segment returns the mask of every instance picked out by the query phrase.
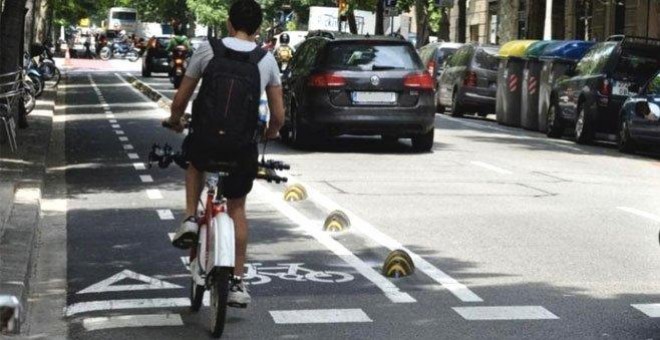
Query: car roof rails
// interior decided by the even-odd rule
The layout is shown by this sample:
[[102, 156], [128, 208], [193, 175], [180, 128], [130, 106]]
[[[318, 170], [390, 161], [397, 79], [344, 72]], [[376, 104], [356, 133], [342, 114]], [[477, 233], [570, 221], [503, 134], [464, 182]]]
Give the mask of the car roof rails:
[[621, 42], [621, 47], [629, 47], [646, 49], [653, 48], [653, 49], [660, 48], [660, 39], [651, 38], [647, 37], [633, 36], [624, 36]]
[[622, 41], [627, 37], [624, 35], [611, 35], [605, 40], [608, 41]]

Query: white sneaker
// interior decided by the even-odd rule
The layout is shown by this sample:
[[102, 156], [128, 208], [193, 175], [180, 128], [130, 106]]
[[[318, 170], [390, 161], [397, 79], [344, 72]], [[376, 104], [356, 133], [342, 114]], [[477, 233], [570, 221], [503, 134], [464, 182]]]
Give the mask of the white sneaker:
[[239, 278], [233, 277], [230, 281], [230, 288], [227, 302], [228, 306], [242, 308], [246, 308], [251, 301], [251, 297], [243, 280]]
[[198, 232], [199, 228], [198, 224], [194, 216], [190, 216], [184, 221], [178, 229], [173, 239], [172, 244], [176, 247], [182, 249], [189, 249], [194, 246], [197, 241]]

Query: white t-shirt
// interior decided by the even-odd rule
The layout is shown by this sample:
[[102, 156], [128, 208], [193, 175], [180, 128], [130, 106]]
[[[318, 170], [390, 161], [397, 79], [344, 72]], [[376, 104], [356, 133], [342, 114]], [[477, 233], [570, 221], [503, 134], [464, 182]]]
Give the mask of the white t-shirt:
[[[202, 78], [205, 69], [214, 56], [213, 50], [209, 42], [204, 42], [194, 53], [188, 65], [186, 72], [186, 76], [197, 79]], [[274, 57], [271, 53], [267, 53], [258, 64], [261, 80], [261, 91], [262, 95], [267, 86], [281, 86], [280, 70]], [[253, 51], [257, 47], [256, 43], [238, 39], [232, 37], [222, 38], [223, 45], [228, 48], [236, 51], [245, 52]]]

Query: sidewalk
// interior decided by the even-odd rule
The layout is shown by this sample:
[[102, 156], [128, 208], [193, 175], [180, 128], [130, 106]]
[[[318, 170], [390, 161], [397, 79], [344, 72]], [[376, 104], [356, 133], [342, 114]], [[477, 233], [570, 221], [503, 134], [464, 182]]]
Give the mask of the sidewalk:
[[30, 287], [29, 278], [33, 269], [31, 264], [41, 218], [41, 194], [43, 189], [45, 172], [45, 164], [51, 138], [55, 101], [57, 96], [56, 89], [47, 88], [37, 102], [35, 109], [28, 117], [29, 128], [18, 130], [17, 137], [18, 149], [17, 153], [12, 153], [7, 145], [0, 145], [0, 294], [15, 295], [23, 306], [23, 316], [26, 316], [27, 300]]

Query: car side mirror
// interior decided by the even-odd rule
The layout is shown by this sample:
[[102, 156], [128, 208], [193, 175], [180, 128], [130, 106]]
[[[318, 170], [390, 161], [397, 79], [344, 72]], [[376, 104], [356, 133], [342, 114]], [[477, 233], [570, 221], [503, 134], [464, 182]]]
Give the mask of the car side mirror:
[[635, 104], [635, 112], [637, 116], [642, 117], [646, 117], [650, 112], [650, 110], [649, 103], [645, 101], [640, 101]]

